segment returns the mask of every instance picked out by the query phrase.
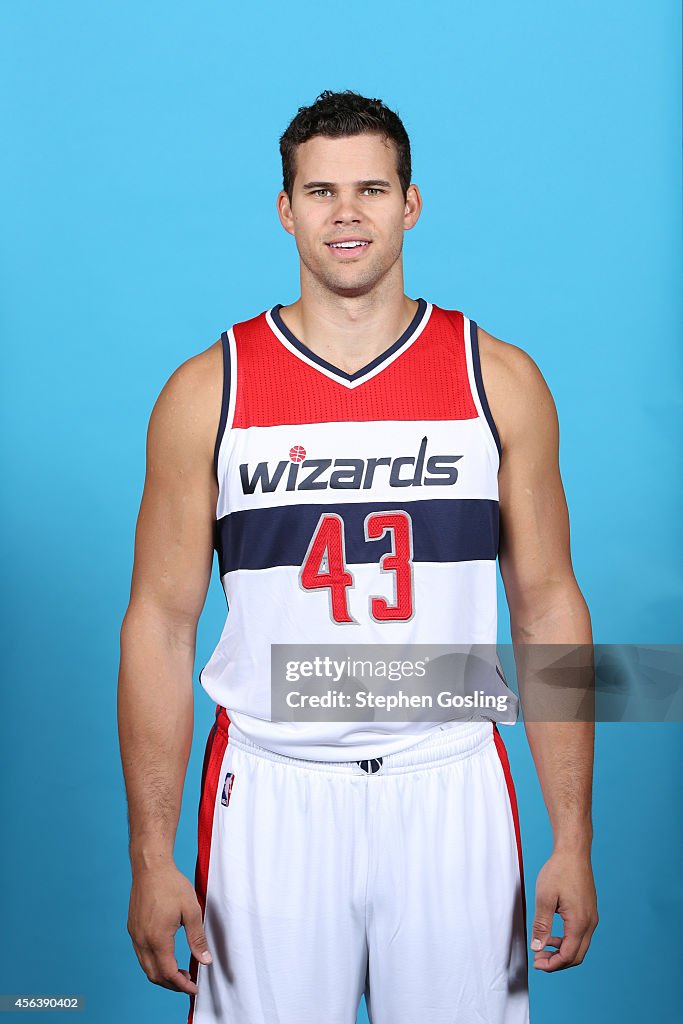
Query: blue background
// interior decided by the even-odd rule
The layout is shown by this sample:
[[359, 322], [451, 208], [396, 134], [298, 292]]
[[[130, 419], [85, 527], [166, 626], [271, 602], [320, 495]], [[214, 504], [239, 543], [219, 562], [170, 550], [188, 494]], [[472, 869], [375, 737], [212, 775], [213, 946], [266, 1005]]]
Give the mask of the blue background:
[[[575, 573], [591, 610], [596, 643], [680, 643], [683, 579], [681, 574], [680, 13], [675, 1], [575, 0], [571, 4], [430, 1], [379, 6], [348, 0], [343, 5], [37, 1], [1, 7], [4, 674], [1, 744], [3, 933], [0, 992], [85, 993], [85, 1020], [186, 1020], [188, 998], [151, 985], [141, 971], [125, 928], [130, 884], [125, 799], [115, 730], [119, 629], [128, 599], [149, 412], [166, 379], [187, 358], [214, 342], [225, 327], [298, 294], [295, 241], [276, 222], [275, 197], [282, 181], [276, 140], [298, 108], [327, 87], [380, 96], [404, 118], [425, 203], [418, 227], [405, 237], [406, 292], [464, 311], [490, 332], [533, 355], [554, 394], [561, 423], [561, 465], [571, 518]], [[532, 1021], [659, 1021], [675, 1014], [680, 960], [681, 727], [676, 725], [599, 725], [596, 752], [594, 860], [601, 922], [582, 968], [547, 976], [531, 971]], [[215, 573], [197, 639], [196, 672], [195, 736], [176, 849], [178, 867], [193, 878], [203, 747], [215, 710], [196, 677], [221, 632], [226, 603]], [[505, 731], [521, 807], [528, 898], [549, 851], [549, 826], [522, 726]], [[501, 642], [510, 638], [501, 590]], [[182, 933], [176, 943], [180, 966], [188, 966]]]

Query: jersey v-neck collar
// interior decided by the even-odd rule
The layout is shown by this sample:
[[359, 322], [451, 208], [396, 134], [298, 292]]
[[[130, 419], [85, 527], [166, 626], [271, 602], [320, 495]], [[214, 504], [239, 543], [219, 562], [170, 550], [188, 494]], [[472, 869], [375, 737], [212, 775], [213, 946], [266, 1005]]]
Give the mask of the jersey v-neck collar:
[[283, 321], [279, 312], [283, 304], [277, 304], [265, 314], [269, 326], [280, 342], [293, 354], [328, 377], [339, 382], [348, 388], [354, 388], [381, 372], [415, 342], [426, 326], [432, 311], [432, 304], [419, 297], [416, 312], [410, 324], [400, 337], [388, 348], [363, 367], [352, 373], [347, 373], [315, 353], [296, 337]]

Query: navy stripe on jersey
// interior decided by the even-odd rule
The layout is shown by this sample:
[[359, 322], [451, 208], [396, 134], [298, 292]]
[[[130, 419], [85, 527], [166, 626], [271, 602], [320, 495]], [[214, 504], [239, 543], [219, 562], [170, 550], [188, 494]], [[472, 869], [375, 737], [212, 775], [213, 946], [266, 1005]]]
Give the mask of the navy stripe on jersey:
[[315, 353], [296, 337], [283, 321], [279, 312], [283, 304], [277, 304], [270, 311], [273, 321], [281, 332], [293, 346], [305, 356], [322, 367], [351, 382], [373, 370], [400, 349], [411, 337], [419, 325], [427, 307], [426, 299], [417, 298], [418, 307], [412, 321], [397, 341], [367, 364], [353, 373], [348, 373], [342, 370]]
[[278, 566], [300, 566], [304, 560], [315, 528], [323, 512], [337, 513], [344, 521], [345, 560], [349, 564], [376, 563], [382, 555], [392, 550], [392, 531], [387, 531], [382, 539], [365, 540], [363, 522], [368, 513], [399, 510], [409, 513], [413, 526], [413, 562], [450, 562], [496, 559], [499, 545], [499, 501], [488, 499], [447, 499], [439, 498], [400, 503], [371, 502], [294, 505], [235, 511], [221, 518], [214, 526], [220, 574], [241, 569], [262, 569]]
[[231, 385], [231, 366], [229, 342], [227, 332], [223, 332], [221, 336], [223, 360], [223, 387], [222, 400], [219, 424], [214, 451], [214, 469], [218, 477], [218, 460], [221, 443], [226, 427], [229, 406]]
[[476, 322], [470, 319], [470, 333], [473, 367], [476, 385], [482, 407], [487, 421], [492, 433], [498, 451], [499, 457], [502, 457], [502, 449], [499, 436], [485, 393], [481, 368], [478, 338], [478, 331]]

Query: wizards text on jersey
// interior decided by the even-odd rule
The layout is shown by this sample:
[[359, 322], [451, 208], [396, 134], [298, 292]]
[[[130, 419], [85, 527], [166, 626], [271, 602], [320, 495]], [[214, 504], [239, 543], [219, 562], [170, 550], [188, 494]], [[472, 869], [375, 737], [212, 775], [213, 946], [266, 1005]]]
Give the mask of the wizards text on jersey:
[[454, 464], [461, 459], [461, 455], [427, 455], [428, 438], [424, 436], [416, 456], [402, 455], [392, 458], [388, 456], [359, 459], [350, 458], [316, 459], [307, 458], [304, 447], [295, 444], [290, 450], [289, 461], [283, 460], [275, 464], [264, 461], [257, 463], [252, 471], [246, 462], [239, 466], [243, 494], [253, 494], [259, 487], [263, 493], [273, 493], [280, 487], [287, 491], [339, 489], [371, 489], [379, 467], [386, 474], [388, 486], [399, 488], [435, 485], [454, 485], [459, 473]]

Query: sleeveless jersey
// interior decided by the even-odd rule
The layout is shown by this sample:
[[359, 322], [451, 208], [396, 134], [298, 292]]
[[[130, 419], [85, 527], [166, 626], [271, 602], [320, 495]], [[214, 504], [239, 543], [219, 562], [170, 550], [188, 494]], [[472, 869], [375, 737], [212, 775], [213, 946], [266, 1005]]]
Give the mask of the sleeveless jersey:
[[280, 304], [222, 333], [224, 389], [214, 460], [219, 489], [213, 540], [229, 612], [220, 639], [199, 676], [200, 684], [251, 742], [288, 756], [327, 761], [384, 756], [417, 743], [440, 724], [433, 721], [271, 721], [271, 644], [497, 644], [496, 561], [499, 541], [498, 468], [502, 446], [484, 392], [475, 321], [420, 299], [413, 321], [396, 342], [358, 371], [348, 374], [320, 357], [293, 335], [280, 316]]

